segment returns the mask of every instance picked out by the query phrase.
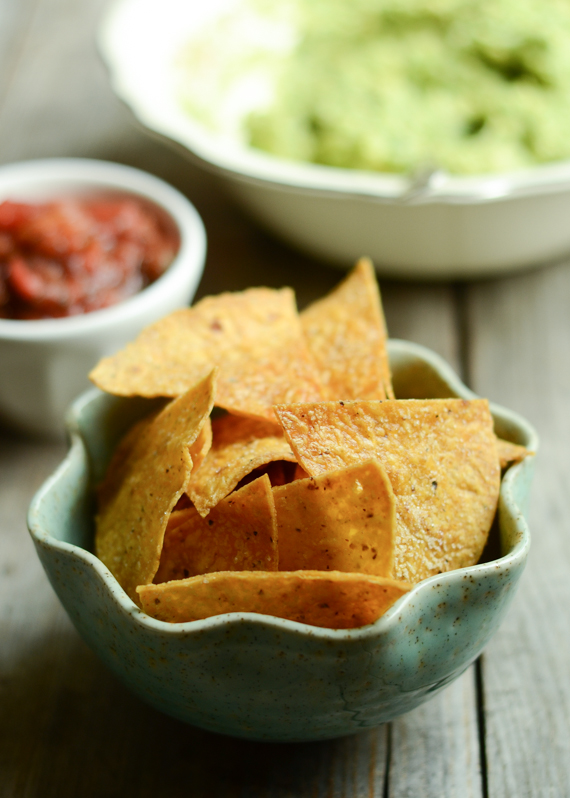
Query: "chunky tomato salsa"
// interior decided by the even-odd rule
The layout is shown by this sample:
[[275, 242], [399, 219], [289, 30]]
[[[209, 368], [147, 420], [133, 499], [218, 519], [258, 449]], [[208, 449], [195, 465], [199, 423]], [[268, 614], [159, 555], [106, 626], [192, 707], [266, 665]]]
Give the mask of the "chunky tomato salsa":
[[27, 320], [68, 316], [86, 313], [118, 303], [138, 292], [157, 279], [171, 263], [179, 247], [179, 236], [175, 225], [167, 215], [149, 202], [133, 196], [112, 194], [85, 198], [65, 199], [38, 204], [29, 204], [7, 200], [0, 203], [0, 318]]

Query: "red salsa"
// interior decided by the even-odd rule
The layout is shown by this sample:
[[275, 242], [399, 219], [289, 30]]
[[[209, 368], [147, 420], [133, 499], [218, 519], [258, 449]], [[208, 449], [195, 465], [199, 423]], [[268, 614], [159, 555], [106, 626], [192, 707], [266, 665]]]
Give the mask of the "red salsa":
[[26, 320], [61, 317], [86, 313], [118, 303], [135, 294], [160, 277], [172, 261], [179, 247], [179, 235], [173, 222], [163, 211], [149, 202], [130, 195], [113, 195], [66, 199], [37, 204], [6, 201], [0, 203], [0, 318]]

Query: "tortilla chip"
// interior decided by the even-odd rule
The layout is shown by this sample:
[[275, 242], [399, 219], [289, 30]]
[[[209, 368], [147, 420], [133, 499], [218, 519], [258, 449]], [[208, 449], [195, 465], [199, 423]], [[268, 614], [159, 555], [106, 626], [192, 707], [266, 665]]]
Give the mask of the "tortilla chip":
[[230, 612], [251, 612], [274, 616], [326, 628], [356, 628], [372, 623], [382, 615], [405, 593], [410, 589], [410, 585], [390, 579], [368, 575], [316, 571], [268, 572], [220, 572], [162, 584], [141, 586], [138, 590], [143, 611], [154, 618], [171, 623], [193, 621]]
[[275, 423], [272, 406], [278, 402], [318, 401], [324, 397], [316, 369], [303, 336], [292, 289], [255, 288], [239, 293], [225, 293], [215, 297], [207, 297], [192, 308], [179, 310], [146, 328], [135, 341], [113, 356], [101, 360], [89, 376], [100, 389], [122, 396], [161, 396], [174, 397], [183, 393], [216, 366], [220, 369], [217, 382], [216, 404], [236, 414], [264, 418]]
[[368, 258], [361, 258], [345, 280], [327, 296], [308, 307], [301, 314], [301, 322], [310, 350], [316, 361], [328, 399], [377, 399], [394, 398], [386, 346], [387, 334], [380, 296], [373, 265]]
[[299, 463], [312, 476], [375, 458], [384, 466], [396, 498], [396, 530], [394, 576], [414, 583], [435, 574], [476, 563], [481, 555], [495, 512], [499, 493], [500, 473], [492, 419], [487, 400], [438, 399], [434, 400], [400, 400], [344, 402], [281, 406], [276, 411]]
[[187, 392], [169, 404], [149, 421], [145, 420], [127, 435], [127, 443], [119, 446], [118, 454], [111, 463], [99, 494], [99, 510], [95, 543], [97, 556], [104, 562], [130, 597], [137, 601], [136, 586], [152, 581], [158, 567], [165, 529], [171, 512], [189, 479], [192, 465], [189, 449], [196, 440], [213, 406], [215, 373], [213, 372]]
[[155, 584], [216, 571], [251, 570], [278, 570], [278, 560], [276, 516], [269, 478], [265, 475], [224, 499], [203, 519], [193, 507], [181, 512], [185, 515], [183, 521], [173, 527], [169, 524], [165, 537], [159, 567], [154, 579]]
[[273, 488], [278, 528], [279, 568], [284, 571], [307, 570], [325, 570], [371, 574], [387, 577], [392, 575], [395, 527], [395, 502], [392, 488], [383, 467], [375, 460], [315, 477], [296, 481], [282, 487]]
[[159, 413], [155, 412], [135, 423], [124, 435], [114, 450], [111, 462], [108, 467], [103, 481], [96, 487], [97, 499], [97, 504], [99, 508], [110, 505], [121, 488], [124, 475], [129, 467], [131, 454], [136, 444], [144, 437]]
[[274, 461], [285, 461], [295, 462], [295, 457], [279, 426], [264, 421], [236, 416], [226, 415], [214, 420], [213, 425], [213, 441], [212, 446], [201, 466], [193, 475], [187, 488], [187, 492], [199, 513], [204, 516], [237, 486], [240, 481], [255, 469]]
[[240, 486], [265, 473], [269, 478], [272, 487], [284, 485], [293, 481], [297, 463], [289, 461], [279, 460], [270, 463], [257, 469], [240, 481], [239, 486]]
[[[196, 511], [194, 507], [190, 506], [179, 510], [173, 510], [170, 515], [166, 526], [165, 535], [173, 531], [177, 527], [184, 523], [189, 517], [193, 517]], [[162, 553], [161, 558], [162, 560]]]
[[[155, 412], [136, 423], [127, 433], [119, 443], [114, 452], [112, 463], [116, 478], [107, 478], [98, 488], [98, 503], [100, 507], [109, 502], [120, 487], [120, 472], [122, 464], [130, 453], [134, 445], [141, 437], [159, 413]], [[212, 440], [212, 426], [209, 418], [207, 418], [196, 440], [189, 448], [189, 452], [192, 462], [192, 473], [194, 473], [201, 464], [211, 446]]]
[[527, 456], [532, 453], [525, 447], [505, 440], [497, 437], [496, 439], [500, 466], [502, 470], [520, 462]]
[[189, 450], [192, 461], [192, 474], [194, 474], [203, 462], [212, 445], [213, 434], [211, 420], [207, 418], [196, 440], [192, 445]]
[[297, 463], [294, 473], [293, 478], [293, 480], [304, 479], [305, 479], [310, 476], [306, 472], [302, 467], [302, 466]]

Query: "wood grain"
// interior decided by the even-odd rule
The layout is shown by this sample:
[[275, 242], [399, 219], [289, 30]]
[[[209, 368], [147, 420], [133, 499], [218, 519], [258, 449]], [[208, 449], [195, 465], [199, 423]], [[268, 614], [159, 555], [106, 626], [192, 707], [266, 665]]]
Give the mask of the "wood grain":
[[[26, 440], [3, 430], [0, 441], [0, 795], [15, 798], [195, 796], [325, 796], [393, 798], [478, 798], [483, 795], [477, 721], [477, 698], [472, 670], [432, 701], [387, 726], [346, 739], [305, 745], [254, 744], [208, 734], [163, 716], [131, 696], [81, 643], [46, 581], [25, 530], [25, 510], [32, 493], [62, 455], [62, 447]], [[468, 367], [474, 389], [527, 414], [539, 426], [544, 438], [531, 521], [536, 533], [529, 571], [512, 612], [485, 655], [484, 679], [489, 798], [570, 795], [569, 707], [567, 627], [569, 538], [564, 532], [568, 490], [564, 466], [569, 440], [570, 376], [564, 365], [570, 334], [566, 320], [570, 289], [569, 267], [564, 264], [539, 272], [469, 287], [458, 293], [453, 286], [381, 282], [390, 335], [423, 343], [441, 353], [458, 371]], [[0, 162], [55, 155], [96, 157], [129, 163], [163, 177], [186, 193], [204, 218], [209, 239], [208, 261], [198, 296], [255, 285], [293, 285], [301, 307], [333, 287], [342, 274], [274, 240], [253, 224], [229, 200], [215, 179], [164, 145], [145, 136], [112, 93], [94, 45], [94, 33], [105, 3], [101, 0], [1, 0], [0, 5]]]
[[390, 764], [390, 798], [415, 798], [419, 796], [460, 796], [464, 798], [480, 798], [482, 794], [482, 782], [478, 724], [474, 709], [476, 702], [474, 667], [470, 667], [466, 673], [430, 702], [393, 722], [392, 743], [392, 754]]
[[511, 611], [498, 634], [487, 648], [484, 660], [484, 694], [486, 715], [488, 774], [490, 795], [515, 795], [519, 798], [570, 795], [570, 648], [568, 644], [570, 593], [570, 540], [567, 523], [570, 512], [570, 488], [567, 463], [570, 446], [570, 370], [567, 365], [570, 342], [568, 311], [570, 304], [570, 263], [566, 262], [508, 280], [476, 286], [471, 291], [469, 308], [472, 337], [471, 370], [474, 389], [522, 413], [537, 426], [541, 439], [541, 450], [537, 459], [530, 518], [532, 545], [528, 567]]

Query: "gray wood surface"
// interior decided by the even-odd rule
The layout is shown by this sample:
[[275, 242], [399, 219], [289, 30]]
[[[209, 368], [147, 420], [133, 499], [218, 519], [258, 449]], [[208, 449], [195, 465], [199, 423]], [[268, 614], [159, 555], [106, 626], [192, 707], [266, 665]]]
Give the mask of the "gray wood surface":
[[[507, 620], [484, 654], [482, 672], [484, 714], [474, 667], [434, 700], [386, 726], [351, 738], [304, 745], [253, 744], [205, 733], [163, 716], [131, 696], [80, 641], [44, 577], [25, 528], [25, 509], [34, 491], [62, 457], [64, 446], [24, 439], [7, 429], [0, 430], [0, 798], [205, 796], [373, 796], [380, 798], [516, 798], [570, 795], [570, 770], [568, 609], [570, 605], [567, 452], [570, 447], [570, 376], [566, 361], [569, 344], [570, 267], [563, 263], [507, 279], [464, 286], [381, 283], [390, 335], [420, 342], [438, 351], [471, 381], [477, 391], [524, 413], [539, 427], [543, 440], [531, 516], [534, 541], [529, 569]], [[180, 188], [195, 203], [205, 222], [209, 240], [208, 261], [198, 296], [258, 284], [294, 286], [302, 306], [338, 282], [339, 273], [278, 243], [251, 223], [225, 196], [214, 179], [138, 130], [129, 113], [114, 97], [94, 46], [94, 32], [104, 4], [98, 0], [0, 0], [0, 163], [45, 156], [86, 156], [121, 161], [153, 172]]]
[[532, 499], [530, 521], [534, 539], [530, 560], [513, 606], [500, 632], [487, 648], [484, 666], [484, 695], [486, 714], [488, 775], [490, 795], [543, 796], [570, 796], [570, 647], [567, 640], [570, 623], [570, 541], [568, 520], [570, 507], [569, 451], [570, 437], [570, 371], [569, 367], [570, 337], [570, 263], [562, 263], [510, 280], [473, 286], [469, 303], [469, 325], [472, 331], [471, 372], [475, 389], [524, 414], [538, 429], [542, 441]]

